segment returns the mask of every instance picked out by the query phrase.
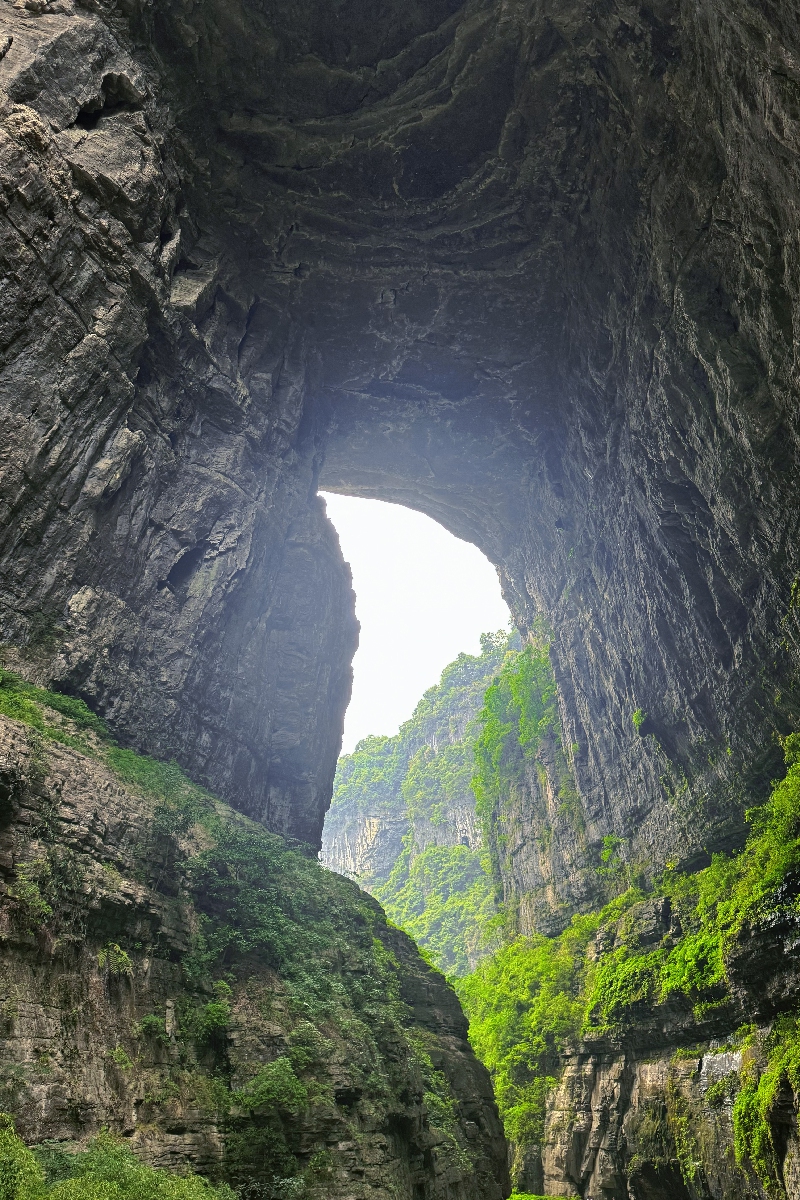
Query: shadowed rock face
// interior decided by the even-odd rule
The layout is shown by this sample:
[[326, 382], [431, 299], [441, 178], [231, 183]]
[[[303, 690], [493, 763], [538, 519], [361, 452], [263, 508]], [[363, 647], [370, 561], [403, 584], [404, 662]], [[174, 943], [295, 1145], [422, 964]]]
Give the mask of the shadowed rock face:
[[13, 267], [5, 304], [3, 404], [11, 437], [3, 453], [2, 621], [6, 640], [23, 640], [50, 618], [66, 631], [46, 670], [106, 713], [123, 739], [178, 759], [267, 825], [316, 843], [334, 766], [355, 638], [348, 578], [313, 491], [324, 487], [410, 503], [477, 544], [495, 561], [521, 626], [540, 610], [552, 624], [562, 715], [590, 848], [609, 832], [629, 839], [632, 860], [692, 859], [741, 837], [741, 810], [775, 769], [763, 747], [798, 714], [791, 669], [799, 631], [790, 593], [798, 568], [795, 367], [799, 87], [796, 14], [786, 5], [652, 4], [499, 2], [319, 6], [198, 1], [127, 11], [71, 9], [56, 13], [4, 8], [11, 45], [0, 66], [7, 97], [3, 150], [4, 248]]

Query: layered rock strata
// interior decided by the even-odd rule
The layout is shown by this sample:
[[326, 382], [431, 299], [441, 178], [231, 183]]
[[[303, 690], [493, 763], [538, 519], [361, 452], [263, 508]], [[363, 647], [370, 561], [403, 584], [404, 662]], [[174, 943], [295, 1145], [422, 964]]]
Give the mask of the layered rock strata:
[[[304, 410], [305, 361], [297, 331], [285, 320], [265, 338], [265, 323], [249, 308], [217, 306], [214, 269], [203, 260], [205, 286], [181, 266], [186, 181], [176, 162], [178, 139], [152, 59], [135, 51], [125, 19], [61, 5], [52, 13], [4, 4], [0, 16], [8, 45], [0, 66], [3, 100], [2, 187], [3, 252], [6, 272], [0, 400], [5, 435], [2, 459], [2, 628], [5, 641], [30, 643], [50, 653], [49, 678], [88, 699], [130, 743], [166, 759], [174, 755], [200, 778], [277, 831], [316, 844], [330, 791], [356, 638], [349, 576], [314, 487], [314, 441]], [[198, 306], [209, 301], [216, 310], [213, 329], [197, 327]]]
[[[694, 1005], [687, 996], [672, 995], [659, 1001], [640, 999], [613, 1030], [586, 1031], [562, 1059], [559, 1078], [549, 1095], [542, 1145], [514, 1145], [512, 1160], [518, 1188], [555, 1196], [579, 1196], [584, 1200], [762, 1200], [779, 1194], [793, 1200], [800, 1195], [800, 1133], [795, 1092], [783, 1066], [775, 1100], [761, 1113], [766, 1123], [766, 1147], [759, 1171], [737, 1141], [733, 1106], [739, 1105], [739, 1138], [751, 1120], [740, 1106], [746, 1087], [768, 1073], [767, 1051], [787, 1028], [793, 1028], [800, 988], [797, 954], [798, 914], [789, 907], [746, 923], [725, 950], [729, 993], [715, 1003]], [[661, 945], [680, 925], [668, 902], [660, 898], [638, 904], [632, 911], [627, 928], [643, 947]], [[589, 947], [590, 956], [598, 956], [598, 942]]]
[[[751, 3], [596, 7], [581, 0], [447, 0], [421, 8], [392, 2], [366, 16], [354, 0], [322, 18], [314, 6], [192, 1], [164, 7], [3, 3], [4, 240], [8, 279], [2, 389], [8, 443], [3, 460], [2, 632], [17, 643], [64, 629], [50, 677], [91, 700], [129, 742], [177, 759], [273, 828], [316, 842], [330, 785], [353, 645], [348, 578], [312, 494], [319, 476], [327, 487], [416, 505], [481, 546], [500, 568], [509, 601], [523, 627], [538, 609], [550, 618], [564, 725], [590, 849], [609, 833], [631, 839], [635, 858], [659, 863], [678, 848], [686, 863], [742, 838], [741, 814], [774, 768], [760, 756], [772, 730], [794, 719], [797, 432], [793, 342], [796, 320], [797, 28], [787, 9]], [[554, 863], [555, 891], [569, 887]]]

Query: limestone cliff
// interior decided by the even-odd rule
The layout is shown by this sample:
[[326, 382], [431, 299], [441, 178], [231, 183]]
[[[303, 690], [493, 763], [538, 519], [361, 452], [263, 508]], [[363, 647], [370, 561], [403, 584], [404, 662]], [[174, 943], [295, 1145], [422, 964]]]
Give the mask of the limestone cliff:
[[[4, 248], [8, 270], [2, 383], [5, 427], [14, 435], [3, 456], [2, 637], [14, 643], [64, 629], [49, 675], [102, 709], [121, 738], [178, 760], [269, 825], [315, 843], [332, 778], [354, 634], [347, 577], [312, 493], [316, 484], [412, 503], [479, 544], [502, 571], [509, 600], [521, 625], [543, 610], [556, 632], [553, 658], [589, 850], [610, 834], [632, 839], [634, 856], [660, 862], [678, 846], [686, 861], [742, 838], [741, 812], [770, 776], [769, 733], [795, 718], [796, 621], [789, 611], [797, 561], [797, 433], [794, 380], [797, 25], [786, 6], [657, 3], [637, 10], [576, 0], [443, 0], [419, 8], [394, 0], [367, 15], [351, 0], [323, 19], [314, 6], [191, 0], [168, 6], [3, 2]], [[630, 720], [640, 709], [650, 722], [640, 737]]]
[[381, 901], [391, 919], [411, 934], [447, 974], [461, 974], [474, 967], [494, 942], [497, 910], [484, 849], [484, 838], [471, 785], [475, 767], [474, 748], [486, 689], [507, 657], [513, 658], [520, 638], [502, 632], [482, 635], [480, 656], [462, 654], [444, 669], [439, 684], [425, 692], [413, 714], [393, 737], [368, 737], [339, 761], [332, 800], [323, 831], [322, 859], [328, 866], [352, 877]]
[[[472, 746], [486, 688], [499, 669], [508, 648], [519, 641], [502, 635], [484, 635], [481, 655], [462, 655], [444, 670], [439, 684], [427, 691], [408, 720], [394, 737], [372, 737], [359, 744], [354, 753], [341, 758], [336, 772], [332, 802], [323, 831], [322, 859], [333, 869], [369, 884], [385, 883], [401, 853], [407, 833], [416, 854], [431, 845], [480, 847], [481, 838], [470, 781], [473, 767]], [[438, 754], [448, 750], [465, 751], [443, 772], [437, 772]], [[416, 770], [409, 775], [413, 760]]]

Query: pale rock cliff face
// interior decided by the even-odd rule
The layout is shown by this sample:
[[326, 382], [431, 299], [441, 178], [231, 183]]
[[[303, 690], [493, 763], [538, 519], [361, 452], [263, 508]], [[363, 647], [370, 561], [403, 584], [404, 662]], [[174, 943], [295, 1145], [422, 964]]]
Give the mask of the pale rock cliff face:
[[[483, 841], [471, 785], [473, 744], [478, 728], [476, 719], [482, 707], [486, 688], [502, 663], [505, 647], [498, 647], [479, 656], [462, 655], [444, 670], [440, 684], [426, 691], [413, 715], [394, 737], [370, 744], [341, 759], [335, 780], [333, 802], [327, 814], [323, 832], [322, 859], [328, 867], [360, 881], [367, 888], [385, 883], [407, 843], [413, 859], [428, 847], [465, 845], [480, 851]], [[414, 792], [430, 771], [435, 778], [437, 754], [454, 747], [462, 748], [466, 770], [460, 773], [459, 786], [449, 786], [445, 804], [434, 783], [426, 795], [413, 797], [410, 808], [405, 793], [413, 761], [421, 776], [410, 783]]]
[[[527, 1177], [541, 1185], [548, 1196], [574, 1196], [578, 1191], [585, 1200], [691, 1200], [698, 1196], [712, 1200], [765, 1200], [767, 1193], [749, 1173], [736, 1165], [733, 1153], [732, 1098], [724, 1093], [725, 1080], [741, 1067], [741, 1053], [712, 1044], [676, 1061], [670, 1054], [642, 1060], [634, 1056], [582, 1055], [568, 1061], [560, 1083], [550, 1102], [542, 1167], [531, 1154]], [[781, 1164], [788, 1197], [798, 1196], [800, 1145], [795, 1122], [788, 1113]], [[717, 1085], [722, 1085], [722, 1094], [710, 1092]]]
[[372, 880], [386, 880], [402, 851], [404, 837], [409, 829], [407, 817], [374, 816], [368, 815], [357, 815], [352, 819], [328, 820], [323, 831], [322, 859], [329, 868], [353, 879]]

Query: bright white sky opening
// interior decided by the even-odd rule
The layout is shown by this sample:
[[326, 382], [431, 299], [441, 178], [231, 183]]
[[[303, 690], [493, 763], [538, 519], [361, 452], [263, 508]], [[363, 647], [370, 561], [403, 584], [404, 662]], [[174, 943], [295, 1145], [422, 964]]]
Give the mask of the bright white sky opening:
[[370, 734], [393, 734], [412, 713], [423, 692], [438, 681], [443, 668], [461, 652], [478, 654], [480, 633], [506, 628], [511, 615], [502, 597], [496, 570], [477, 547], [455, 537], [431, 518], [400, 505], [322, 492], [328, 514], [338, 533], [343, 553], [352, 568], [357, 616], [361, 626], [359, 647], [354, 659], [354, 684], [351, 702], [346, 715], [342, 753], [350, 753], [361, 739]]

